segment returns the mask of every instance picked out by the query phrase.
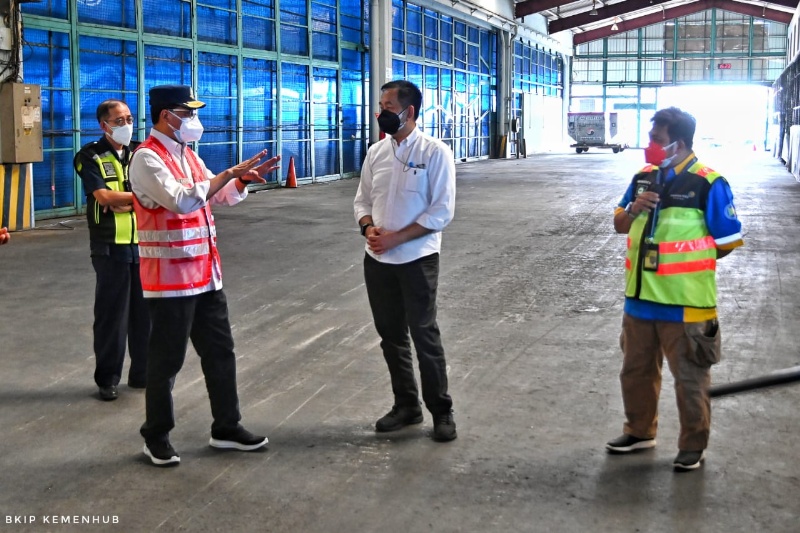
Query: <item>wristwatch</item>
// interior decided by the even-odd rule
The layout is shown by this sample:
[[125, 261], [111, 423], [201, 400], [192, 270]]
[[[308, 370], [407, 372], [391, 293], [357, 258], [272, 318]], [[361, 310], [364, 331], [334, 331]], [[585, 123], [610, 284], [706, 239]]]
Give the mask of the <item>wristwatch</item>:
[[360, 232], [362, 236], [366, 236], [366, 232], [368, 228], [374, 225], [372, 222], [369, 222], [364, 224], [360, 225]]
[[624, 210], [627, 215], [631, 218], [635, 218], [639, 215], [633, 213], [632, 210], [633, 203], [629, 202], [625, 208]]

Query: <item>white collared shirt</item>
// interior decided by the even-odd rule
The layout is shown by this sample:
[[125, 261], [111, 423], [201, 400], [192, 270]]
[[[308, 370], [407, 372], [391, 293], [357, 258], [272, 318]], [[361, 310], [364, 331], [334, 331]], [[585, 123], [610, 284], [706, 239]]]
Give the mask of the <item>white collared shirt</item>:
[[380, 255], [372, 254], [367, 245], [366, 250], [376, 260], [391, 264], [404, 264], [440, 251], [441, 247], [441, 233], [454, 217], [456, 184], [454, 157], [450, 148], [440, 140], [431, 137], [415, 127], [406, 139], [398, 144], [391, 135], [371, 146], [363, 163], [359, 187], [354, 202], [354, 211], [356, 222], [370, 214], [375, 225], [391, 231], [398, 231], [415, 222], [433, 232], [403, 244]]
[[[129, 177], [132, 190], [140, 204], [149, 209], [163, 207], [173, 212], [187, 214], [204, 207], [210, 186], [210, 181], [196, 182], [192, 188], [184, 187], [172, 174], [158, 154], [148, 148], [139, 148], [134, 153], [129, 166]], [[222, 276], [220, 264], [215, 257], [212, 268], [212, 280], [204, 287], [175, 291], [143, 291], [145, 298], [189, 296], [222, 289]], [[155, 129], [151, 129], [150, 135], [162, 143], [173, 159], [186, 176], [191, 176], [191, 171], [185, 158], [184, 146]], [[240, 193], [232, 179], [207, 202], [214, 205], [235, 205], [247, 197], [247, 187]], [[195, 154], [208, 181], [216, 175], [208, 170], [201, 158]]]

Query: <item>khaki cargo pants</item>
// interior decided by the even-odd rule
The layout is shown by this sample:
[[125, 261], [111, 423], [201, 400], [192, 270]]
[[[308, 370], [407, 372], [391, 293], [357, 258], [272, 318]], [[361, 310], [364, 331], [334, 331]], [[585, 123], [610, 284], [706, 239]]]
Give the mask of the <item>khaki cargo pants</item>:
[[708, 392], [710, 384], [710, 366], [719, 361], [721, 340], [717, 320], [693, 323], [641, 320], [624, 313], [620, 343], [623, 353], [623, 364], [620, 377], [626, 419], [623, 432], [639, 438], [655, 438], [657, 432], [659, 395], [661, 388], [663, 359], [666, 358], [674, 379], [677, 404], [680, 420], [680, 433], [678, 444], [679, 450], [698, 451], [707, 448], [710, 429], [710, 400]]

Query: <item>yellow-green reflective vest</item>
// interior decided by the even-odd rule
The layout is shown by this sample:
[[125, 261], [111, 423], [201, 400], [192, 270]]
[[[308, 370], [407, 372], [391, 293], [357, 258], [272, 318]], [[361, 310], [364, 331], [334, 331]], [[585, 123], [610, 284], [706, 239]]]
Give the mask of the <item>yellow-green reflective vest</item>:
[[[104, 207], [90, 194], [87, 198], [87, 217], [89, 225], [90, 236], [92, 240], [114, 244], [138, 244], [136, 216], [134, 211], [126, 213], [113, 213], [110, 209], [104, 213]], [[109, 151], [98, 153], [92, 151], [92, 158], [98, 166], [106, 186], [113, 191], [126, 192], [124, 184], [127, 178], [127, 167], [123, 167], [115, 154]]]
[[[662, 304], [676, 305], [699, 308], [716, 308], [716, 286], [715, 273], [717, 252], [715, 242], [706, 225], [704, 215], [710, 186], [721, 175], [696, 161], [690, 167], [667, 183], [661, 193], [653, 242], [657, 243], [659, 256], [657, 271], [643, 270], [643, 259], [651, 226], [652, 212], [648, 215], [641, 214], [632, 222], [627, 241], [626, 268], [626, 296]], [[634, 180], [647, 178], [647, 173], [640, 173]]]

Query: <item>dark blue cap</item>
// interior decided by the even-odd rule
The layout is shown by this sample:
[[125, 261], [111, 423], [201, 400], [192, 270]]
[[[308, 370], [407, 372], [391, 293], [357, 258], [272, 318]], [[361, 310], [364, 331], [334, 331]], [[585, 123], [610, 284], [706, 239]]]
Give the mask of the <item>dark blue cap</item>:
[[150, 108], [160, 109], [169, 108], [175, 106], [180, 106], [192, 109], [199, 109], [205, 107], [206, 104], [194, 98], [193, 90], [190, 86], [180, 85], [162, 85], [152, 87], [149, 92], [150, 104]]

